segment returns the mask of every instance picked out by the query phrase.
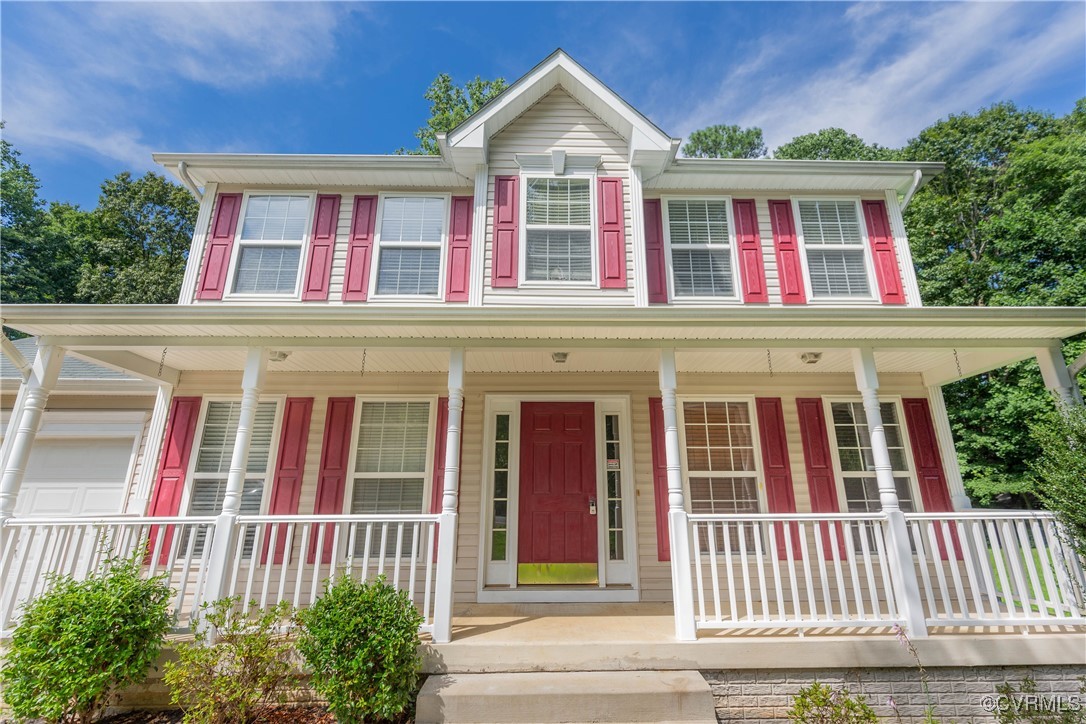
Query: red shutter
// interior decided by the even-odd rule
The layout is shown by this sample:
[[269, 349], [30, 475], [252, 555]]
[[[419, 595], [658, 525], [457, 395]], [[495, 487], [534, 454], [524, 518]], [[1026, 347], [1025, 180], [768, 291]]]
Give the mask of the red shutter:
[[369, 277], [377, 211], [378, 196], [355, 196], [352, 218], [351, 231], [348, 246], [343, 291], [343, 301], [366, 301], [368, 295]]
[[[769, 513], [796, 513], [796, 508], [787, 444], [781, 398], [756, 398], [756, 405], [768, 507]], [[786, 546], [787, 542], [783, 526], [777, 525], [776, 530], [776, 541], [779, 559], [787, 559]], [[798, 525], [790, 524], [790, 538], [794, 557], [800, 557]]]
[[310, 240], [305, 282], [303, 288], [303, 301], [324, 301], [328, 300], [331, 271], [341, 199], [341, 195], [317, 195], [313, 229]]
[[659, 561], [670, 561], [669, 520], [669, 508], [665, 432], [662, 405], [662, 398], [651, 396], [648, 400], [649, 406], [650, 428], [652, 451], [654, 500], [656, 513], [656, 527]]
[[448, 268], [446, 290], [446, 302], [466, 302], [469, 298], [470, 265], [473, 215], [473, 196], [451, 198], [450, 227], [447, 264]]
[[242, 194], [219, 194], [216, 207], [204, 252], [200, 277], [196, 292], [196, 299], [221, 300], [224, 294], [229, 264], [242, 202]]
[[519, 208], [519, 176], [496, 176], [494, 183], [494, 223], [492, 269], [492, 288], [514, 288], [518, 286]]
[[[268, 515], [296, 515], [299, 511], [299, 502], [305, 463], [314, 398], [286, 398], [281, 435], [268, 511]], [[287, 533], [286, 525], [280, 525], [276, 535], [275, 563], [282, 563]], [[262, 561], [266, 563], [270, 536], [270, 530], [263, 546]]]
[[[797, 402], [803, 451], [812, 513], [835, 513], [840, 511], [839, 503], [822, 401], [820, 398], [798, 398]], [[832, 559], [833, 555], [827, 529], [824, 525], [822, 529], [823, 551], [825, 558]], [[846, 554], [844, 539], [840, 527], [836, 525], [837, 529], [839, 555], [843, 558]]]
[[646, 266], [648, 293], [648, 302], [653, 303], [668, 303], [666, 250], [664, 246], [661, 200], [657, 199], [646, 199], [644, 203]]
[[598, 181], [599, 227], [600, 288], [627, 289], [626, 267], [625, 216], [624, 211], [623, 182], [621, 178], [599, 177]]
[[[944, 469], [928, 400], [923, 398], [902, 399], [905, 418], [917, 473], [924, 512], [949, 512], [954, 510]], [[945, 561], [947, 557], [941, 524], [937, 524], [936, 536], [941, 555]], [[957, 558], [961, 560], [962, 554], [956, 531], [951, 522], [951, 535]]]
[[[326, 420], [314, 508], [314, 514], [343, 514], [347, 469], [354, 416], [355, 401], [354, 397], [328, 398]], [[332, 560], [332, 540], [334, 532], [330, 524], [325, 533], [323, 560], [326, 564]], [[310, 563], [314, 561], [318, 531], [313, 530], [309, 554]]]
[[755, 200], [733, 200], [733, 213], [735, 220], [739, 268], [742, 281], [744, 302], [749, 303], [768, 303], [768, 298], [764, 262], [759, 232]]
[[793, 215], [791, 201], [768, 201], [777, 264], [782, 304], [806, 304], [806, 298], [803, 271]]
[[906, 299], [894, 243], [894, 239], [884, 201], [876, 200], [866, 200], [862, 203], [882, 304], [906, 304]]
[[[174, 397], [169, 411], [160, 454], [160, 460], [154, 489], [147, 511], [148, 517], [165, 517], [178, 515], [201, 406], [201, 397]], [[166, 527], [161, 545], [160, 562], [165, 563], [168, 557], [173, 532], [171, 527]], [[154, 527], [150, 532], [149, 551], [154, 551], [158, 530]]]

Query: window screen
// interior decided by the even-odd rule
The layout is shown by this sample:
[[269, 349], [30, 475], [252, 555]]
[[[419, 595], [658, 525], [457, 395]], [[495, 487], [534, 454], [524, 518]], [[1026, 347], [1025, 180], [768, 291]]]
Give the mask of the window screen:
[[536, 281], [592, 281], [591, 220], [590, 180], [583, 179], [531, 178], [527, 180], [526, 209], [526, 242], [525, 257], [526, 279]]
[[250, 195], [247, 200], [239, 238], [234, 277], [233, 292], [247, 294], [292, 294], [296, 293], [301, 252], [309, 216], [310, 197], [303, 195]]
[[383, 199], [382, 216], [380, 228], [376, 293], [380, 294], [432, 296], [438, 294], [441, 254], [441, 245], [444, 231], [445, 203], [442, 197], [387, 197]]
[[676, 296], [715, 297], [732, 297], [736, 296], [731, 259], [731, 240], [728, 222], [726, 199], [713, 200], [668, 200], [668, 230], [671, 256], [673, 288]]
[[864, 243], [856, 203], [850, 200], [842, 201], [804, 200], [798, 202], [800, 219], [813, 297], [871, 297], [871, 288], [866, 266]]

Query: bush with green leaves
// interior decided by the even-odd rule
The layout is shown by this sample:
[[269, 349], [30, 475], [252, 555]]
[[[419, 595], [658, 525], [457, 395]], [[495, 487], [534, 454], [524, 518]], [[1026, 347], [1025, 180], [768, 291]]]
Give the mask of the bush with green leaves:
[[43, 719], [50, 722], [91, 722], [100, 715], [120, 688], [142, 681], [157, 658], [172, 622], [168, 609], [171, 593], [164, 576], [146, 579], [141, 576], [142, 551], [127, 559], [108, 559], [96, 574], [79, 581], [69, 576], [51, 576], [48, 590], [28, 603], [10, 643], [0, 675], [4, 700], [16, 719]]
[[809, 687], [802, 688], [793, 698], [793, 704], [788, 713], [788, 718], [792, 721], [807, 724], [861, 724], [869, 722], [877, 722], [877, 717], [862, 695], [854, 695], [845, 687], [832, 688], [815, 680]]
[[420, 663], [418, 651], [418, 630], [422, 617], [405, 592], [395, 590], [380, 577], [372, 583], [360, 582], [343, 575], [332, 584], [326, 583], [323, 595], [309, 608], [298, 612], [299, 632], [297, 647], [312, 673], [311, 686], [324, 698], [339, 721], [350, 722], [392, 719], [402, 714], [411, 704], [416, 693]]
[[177, 661], [166, 662], [164, 679], [171, 691], [171, 702], [184, 710], [184, 721], [193, 724], [220, 724], [249, 721], [259, 707], [280, 702], [282, 696], [298, 683], [298, 672], [294, 661], [290, 622], [293, 608], [285, 601], [272, 608], [261, 609], [253, 602], [247, 614], [239, 610], [240, 596], [220, 600], [203, 606], [195, 629], [194, 640], [176, 645]]
[[1042, 423], [1032, 426], [1031, 434], [1041, 450], [1041, 455], [1031, 465], [1036, 493], [1046, 508], [1054, 512], [1071, 539], [1071, 543], [1079, 555], [1086, 557], [1086, 487], [1083, 483], [1086, 479], [1086, 407], [1059, 404], [1059, 410], [1049, 414]]

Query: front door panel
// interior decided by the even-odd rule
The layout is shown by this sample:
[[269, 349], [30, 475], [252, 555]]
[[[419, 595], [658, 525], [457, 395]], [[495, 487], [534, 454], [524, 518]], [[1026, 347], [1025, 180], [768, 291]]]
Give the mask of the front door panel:
[[598, 563], [596, 497], [596, 452], [593, 403], [524, 402], [521, 411], [521, 451], [518, 550], [518, 584], [585, 584], [598, 582]]

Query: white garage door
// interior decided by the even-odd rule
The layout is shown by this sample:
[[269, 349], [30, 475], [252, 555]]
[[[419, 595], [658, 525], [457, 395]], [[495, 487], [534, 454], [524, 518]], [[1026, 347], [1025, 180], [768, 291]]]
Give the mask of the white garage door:
[[135, 441], [133, 437], [101, 438], [57, 438], [39, 437], [35, 442], [25, 478], [16, 505], [16, 516], [44, 516], [63, 517], [75, 515], [113, 515], [123, 512], [126, 483]]

